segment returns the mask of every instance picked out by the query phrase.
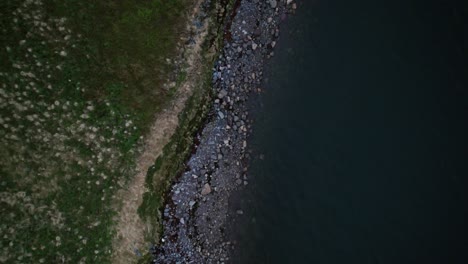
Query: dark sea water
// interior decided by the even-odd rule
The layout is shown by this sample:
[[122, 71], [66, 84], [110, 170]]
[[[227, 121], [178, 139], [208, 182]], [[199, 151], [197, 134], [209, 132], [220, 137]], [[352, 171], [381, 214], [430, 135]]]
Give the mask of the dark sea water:
[[242, 195], [247, 221], [239, 222], [235, 228], [239, 243], [235, 263], [468, 263], [468, 24], [468, 13], [464, 1], [366, 1], [310, 0], [299, 2], [297, 15], [288, 18], [283, 27], [274, 58], [269, 61], [264, 85], [266, 93], [262, 96], [251, 142], [255, 155], [264, 154], [264, 159], [255, 158], [251, 164], [248, 189]]

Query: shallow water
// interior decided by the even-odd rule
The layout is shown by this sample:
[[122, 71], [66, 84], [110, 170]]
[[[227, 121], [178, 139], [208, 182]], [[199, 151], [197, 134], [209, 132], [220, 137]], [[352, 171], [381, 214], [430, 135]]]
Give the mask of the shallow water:
[[265, 86], [266, 93], [262, 96], [252, 138], [255, 155], [264, 154], [264, 159], [254, 158], [249, 174], [250, 183], [243, 195], [243, 204], [248, 220], [235, 226], [238, 239], [238, 250], [234, 263], [468, 263], [467, 212], [468, 139], [467, 10], [459, 1], [419, 1], [362, 1], [358, 4], [352, 1], [324, 0], [299, 2], [297, 14], [284, 25], [273, 59], [269, 61]]

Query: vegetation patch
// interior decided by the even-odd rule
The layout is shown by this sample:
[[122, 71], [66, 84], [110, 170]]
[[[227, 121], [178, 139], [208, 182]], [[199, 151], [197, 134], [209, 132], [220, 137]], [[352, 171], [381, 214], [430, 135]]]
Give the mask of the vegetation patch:
[[189, 5], [190, 0], [152, 1], [32, 0], [5, 0], [0, 3], [0, 155], [0, 231], [1, 241], [0, 262], [13, 263], [109, 263], [112, 252], [111, 242], [114, 235], [112, 218], [115, 214], [112, 205], [116, 190], [122, 187], [133, 173], [137, 144], [154, 117], [171, 95], [170, 89], [164, 86], [174, 69], [169, 59], [177, 52], [175, 47], [182, 30], [184, 13]]

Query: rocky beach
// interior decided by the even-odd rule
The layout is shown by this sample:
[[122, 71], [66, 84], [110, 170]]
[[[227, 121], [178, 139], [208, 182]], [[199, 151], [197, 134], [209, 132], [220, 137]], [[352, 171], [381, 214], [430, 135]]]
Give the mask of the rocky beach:
[[468, 165], [468, 122], [468, 1], [353, 1], [333, 0], [181, 0], [113, 1], [5, 0], [0, 5], [0, 181], [0, 263], [141, 263], [239, 263], [243, 264], [276, 263], [468, 263]]
[[185, 171], [174, 182], [167, 196], [163, 213], [163, 230], [160, 245], [152, 248], [155, 263], [230, 263], [230, 254], [237, 243], [231, 240], [230, 232], [236, 232], [230, 229], [230, 224], [237, 217], [243, 214], [243, 209], [231, 206], [231, 198], [250, 182], [247, 175], [249, 157], [248, 137], [251, 130], [252, 119], [249, 114], [249, 101], [262, 91], [263, 64], [274, 55], [274, 49], [279, 33], [279, 24], [296, 9], [296, 3], [289, 1], [275, 1], [244, 0], [235, 2], [231, 16], [224, 31], [224, 46], [214, 65], [212, 83], [215, 94], [211, 113], [204, 127], [197, 136], [193, 154], [187, 162]]

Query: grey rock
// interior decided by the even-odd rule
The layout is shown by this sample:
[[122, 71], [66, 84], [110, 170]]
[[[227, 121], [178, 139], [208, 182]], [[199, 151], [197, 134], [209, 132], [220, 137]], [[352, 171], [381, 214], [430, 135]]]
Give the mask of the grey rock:
[[219, 92], [218, 97], [220, 99], [221, 99], [225, 97], [228, 93], [225, 89], [223, 89]]
[[256, 50], [258, 46], [256, 43], [252, 43], [252, 50]]
[[277, 6], [277, 1], [275, 0], [270, 0], [269, 2], [271, 7], [274, 8], [278, 7]]

